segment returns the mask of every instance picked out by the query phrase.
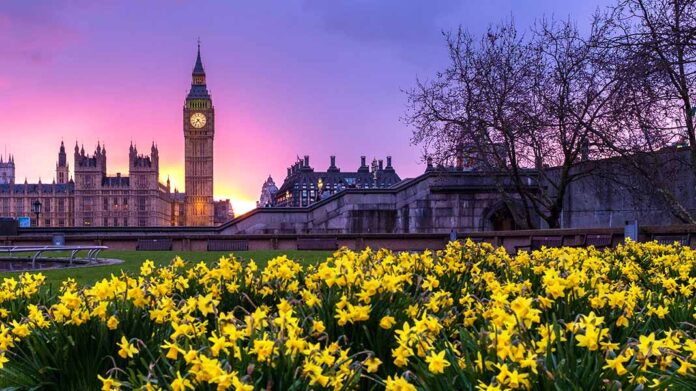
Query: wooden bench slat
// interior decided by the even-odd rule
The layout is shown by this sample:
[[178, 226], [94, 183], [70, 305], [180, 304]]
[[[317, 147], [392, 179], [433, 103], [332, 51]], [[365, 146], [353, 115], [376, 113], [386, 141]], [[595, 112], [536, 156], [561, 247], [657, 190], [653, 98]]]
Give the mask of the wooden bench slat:
[[532, 249], [535, 250], [541, 249], [543, 247], [561, 247], [563, 239], [561, 236], [541, 236], [543, 237], [536, 236], [532, 236], [530, 243]]
[[138, 239], [138, 242], [136, 248], [137, 251], [172, 251], [172, 239]]
[[585, 246], [593, 246], [596, 248], [600, 248], [611, 247], [613, 243], [612, 242], [612, 235], [608, 234], [607, 235], [601, 234], [592, 234], [586, 236], [586, 241]]
[[207, 251], [249, 251], [249, 240], [219, 239], [209, 239], [207, 245]]
[[683, 246], [689, 246], [689, 235], [653, 235], [652, 239], [660, 244], [669, 245], [674, 244], [674, 242], [678, 242]]
[[332, 251], [338, 249], [338, 242], [337, 238], [306, 238], [302, 239], [297, 239], [297, 250], [330, 250]]

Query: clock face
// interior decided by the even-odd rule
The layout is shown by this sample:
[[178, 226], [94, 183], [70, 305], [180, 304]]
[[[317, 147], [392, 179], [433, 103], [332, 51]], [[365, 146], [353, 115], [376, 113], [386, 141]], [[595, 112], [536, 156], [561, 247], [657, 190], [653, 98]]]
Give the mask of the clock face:
[[202, 128], [206, 123], [206, 117], [204, 114], [200, 113], [193, 113], [195, 114], [191, 115], [190, 120], [191, 125], [195, 128]]

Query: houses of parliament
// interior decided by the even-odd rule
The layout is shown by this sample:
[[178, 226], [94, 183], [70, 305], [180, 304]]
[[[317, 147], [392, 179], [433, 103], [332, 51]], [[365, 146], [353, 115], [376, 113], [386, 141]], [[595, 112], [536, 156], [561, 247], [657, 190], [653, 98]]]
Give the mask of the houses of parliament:
[[[183, 130], [185, 142], [185, 194], [172, 189], [168, 179], [166, 183], [159, 182], [159, 150], [153, 142], [148, 154], [141, 154], [135, 145], [130, 144], [128, 174], [107, 175], [107, 147], [98, 143], [93, 153], [87, 153], [82, 145], [75, 144], [72, 163], [73, 173], [71, 178], [66, 148], [62, 141], [58, 150], [55, 177], [51, 183], [16, 183], [14, 155], [0, 156], [0, 216], [17, 218], [25, 216], [31, 218], [32, 226], [47, 227], [85, 227], [206, 226], [222, 223], [232, 218], [232, 208], [229, 200], [213, 201], [213, 143], [215, 131], [215, 115], [211, 97], [206, 87], [206, 76], [201, 59], [199, 45], [190, 88], [183, 107]], [[36, 214], [31, 206], [38, 200], [41, 204], [41, 212]]]

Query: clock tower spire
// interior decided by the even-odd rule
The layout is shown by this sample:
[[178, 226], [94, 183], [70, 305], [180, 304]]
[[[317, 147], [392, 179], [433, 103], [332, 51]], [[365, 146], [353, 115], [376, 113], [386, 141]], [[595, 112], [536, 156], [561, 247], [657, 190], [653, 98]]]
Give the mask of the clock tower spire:
[[189, 226], [200, 226], [213, 225], [213, 143], [215, 130], [214, 125], [214, 110], [211, 97], [207, 89], [206, 75], [202, 64], [199, 39], [196, 61], [193, 70], [191, 88], [185, 100], [183, 111], [183, 122], [185, 144], [185, 223]]

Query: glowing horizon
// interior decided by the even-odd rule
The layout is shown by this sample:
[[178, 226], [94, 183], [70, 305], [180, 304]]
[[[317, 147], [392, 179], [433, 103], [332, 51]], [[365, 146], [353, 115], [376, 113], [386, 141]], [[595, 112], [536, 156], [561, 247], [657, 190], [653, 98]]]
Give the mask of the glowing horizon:
[[413, 87], [417, 76], [429, 78], [448, 61], [441, 33], [462, 23], [474, 30], [484, 30], [487, 24], [497, 22], [506, 10], [527, 23], [544, 11], [588, 15], [597, 4], [560, 5], [544, 0], [536, 7], [500, 0], [484, 4], [447, 0], [433, 5], [419, 2], [336, 2], [329, 4], [312, 0], [244, 3], [184, 2], [93, 2], [82, 0], [63, 2], [41, 2], [10, 0], [0, 2], [0, 151], [15, 155], [17, 182], [52, 181], [60, 140], [64, 140], [72, 173], [72, 153], [76, 140], [91, 155], [98, 142], [107, 145], [108, 174], [127, 173], [129, 143], [133, 141], [142, 153], [148, 153], [153, 140], [159, 147], [161, 182], [170, 177], [173, 187], [183, 190], [183, 142], [182, 107], [191, 82], [197, 37], [201, 36], [203, 61], [216, 113], [214, 198], [231, 200], [237, 215], [252, 209], [269, 174], [279, 187], [296, 156], [311, 155], [311, 165], [317, 170], [328, 168], [330, 155], [337, 155], [337, 165], [344, 171], [356, 170], [361, 155], [377, 159], [392, 155], [397, 173], [404, 179], [422, 174], [421, 151], [410, 145], [411, 130], [401, 121], [406, 108], [406, 97], [402, 90]]

